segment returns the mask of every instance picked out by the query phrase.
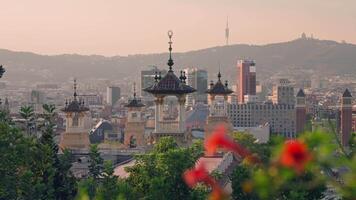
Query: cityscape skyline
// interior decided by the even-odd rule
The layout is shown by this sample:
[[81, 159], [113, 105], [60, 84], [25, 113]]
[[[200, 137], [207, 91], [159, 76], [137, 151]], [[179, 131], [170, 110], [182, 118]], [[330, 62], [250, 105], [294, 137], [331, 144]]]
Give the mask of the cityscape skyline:
[[[27, 51], [49, 55], [69, 53], [106, 55], [104, 56], [153, 53], [164, 52], [166, 43], [161, 40], [170, 28], [175, 32], [177, 44], [175, 52], [181, 52], [214, 46], [225, 45], [226, 16], [229, 16], [229, 44], [266, 44], [295, 39], [305, 31], [309, 37], [312, 33], [315, 38], [326, 39], [356, 43], [354, 36], [356, 32], [356, 27], [354, 21], [356, 15], [353, 11], [356, 6], [356, 2], [349, 0], [337, 1], [325, 1], [319, 0], [311, 1], [285, 2], [277, 0], [267, 2], [247, 1], [249, 2], [225, 0], [223, 4], [212, 1], [167, 1], [157, 0], [148, 2], [130, 1], [108, 1], [104, 4], [98, 1], [87, 2], [83, 1], [64, 1], [52, 3], [41, 0], [29, 2], [17, 2], [4, 0], [3, 4], [5, 8], [0, 15], [2, 37], [0, 38], [1, 48], [19, 51]], [[329, 16], [330, 10], [338, 10], [338, 16]]]

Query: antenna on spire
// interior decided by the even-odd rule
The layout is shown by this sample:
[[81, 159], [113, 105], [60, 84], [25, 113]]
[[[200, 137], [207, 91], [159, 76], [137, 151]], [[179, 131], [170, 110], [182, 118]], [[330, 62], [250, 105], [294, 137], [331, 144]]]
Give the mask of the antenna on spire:
[[169, 59], [167, 65], [168, 63], [169, 68], [169, 72], [170, 72], [174, 71], [172, 69], [172, 65], [173, 67], [174, 63], [172, 59], [172, 53], [171, 55], [172, 49], [172, 40], [171, 40], [173, 35], [173, 31], [169, 30], [168, 32], [169, 42], [168, 41], [169, 47]]
[[228, 15], [227, 18], [225, 32], [226, 45], [229, 45], [229, 28], [228, 19]]
[[74, 92], [73, 97], [74, 95], [74, 100], [77, 100], [77, 95], [78, 97], [77, 92], [77, 85], [76, 78], [74, 78], [74, 85], [73, 86]]
[[134, 88], [133, 86], [134, 94], [134, 98], [136, 98], [136, 82], [134, 82]]

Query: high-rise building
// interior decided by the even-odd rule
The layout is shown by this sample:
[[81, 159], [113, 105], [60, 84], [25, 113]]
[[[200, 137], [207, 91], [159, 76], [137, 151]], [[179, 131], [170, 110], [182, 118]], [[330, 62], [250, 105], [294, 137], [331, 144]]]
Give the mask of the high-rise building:
[[256, 103], [230, 104], [228, 108], [229, 118], [231, 122], [235, 128], [246, 127], [255, 127], [262, 126], [268, 123], [270, 127], [272, 135], [273, 134], [281, 135], [286, 137], [291, 138], [295, 137], [296, 130], [296, 126], [295, 121], [296, 121], [295, 106], [293, 105], [280, 104], [264, 103]]
[[[306, 103], [304, 91], [300, 90], [297, 95], [297, 102], [295, 105], [295, 98], [293, 93], [291, 97], [285, 98], [279, 98], [280, 100], [274, 103], [270, 102], [251, 101], [251, 100], [247, 98], [251, 95], [245, 95], [245, 102], [238, 104], [233, 104], [229, 105], [228, 109], [229, 117], [231, 121], [235, 128], [248, 127], [254, 127], [263, 126], [268, 123], [272, 134], [276, 134], [284, 136], [290, 138], [296, 137], [297, 133], [303, 132], [305, 127], [306, 121]], [[295, 90], [291, 88], [290, 89], [288, 85], [288, 92]], [[287, 95], [282, 95], [284, 97]]]
[[[168, 72], [165, 70], [160, 70], [155, 66], [150, 66], [151, 69], [147, 70], [145, 70], [141, 71], [141, 88], [143, 89], [148, 87], [154, 84], [155, 79], [154, 78], [157, 74], [161, 74], [161, 76], [163, 76]], [[150, 93], [146, 92], [143, 90], [141, 90], [141, 95], [143, 98], [152, 97], [152, 96]]]
[[300, 89], [297, 94], [296, 97], [296, 132], [297, 134], [301, 133], [305, 130], [306, 120], [306, 99], [305, 94], [302, 89]]
[[272, 98], [272, 102], [275, 104], [283, 104], [294, 105], [295, 103], [294, 91], [294, 87], [292, 86], [291, 85], [289, 80], [287, 79], [280, 79], [276, 85], [272, 87], [274, 88], [273, 89], [272, 94], [273, 92]]
[[121, 96], [121, 92], [119, 87], [113, 86], [109, 86], [111, 87], [107, 87], [107, 104], [111, 106], [115, 105], [115, 103], [119, 100]]
[[343, 94], [341, 100], [341, 112], [340, 125], [341, 125], [340, 129], [341, 137], [341, 141], [344, 146], [348, 146], [349, 141], [351, 137], [352, 125], [352, 96], [348, 89], [346, 89]]
[[239, 103], [244, 103], [245, 95], [256, 95], [256, 71], [255, 62], [250, 60], [239, 60], [237, 64], [238, 72], [238, 97]]
[[183, 70], [186, 74], [187, 78], [186, 83], [187, 81], [187, 84], [196, 89], [196, 92], [192, 94], [188, 94], [187, 97], [186, 105], [191, 107], [196, 103], [198, 102], [207, 103], [207, 96], [206, 92], [208, 84], [208, 74], [206, 70], [203, 70], [195, 68], [187, 68]]

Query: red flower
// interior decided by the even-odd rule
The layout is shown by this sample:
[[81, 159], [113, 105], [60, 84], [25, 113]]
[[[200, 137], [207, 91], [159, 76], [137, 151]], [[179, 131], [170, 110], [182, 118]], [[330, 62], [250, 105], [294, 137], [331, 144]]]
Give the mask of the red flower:
[[205, 141], [205, 148], [207, 152], [207, 154], [211, 155], [215, 153], [216, 153], [218, 147], [221, 147], [225, 149], [233, 152], [243, 157], [244, 157], [250, 154], [249, 152], [240, 145], [226, 135], [226, 129], [223, 125], [219, 125], [215, 130]]
[[311, 155], [307, 148], [307, 146], [303, 143], [297, 140], [290, 140], [285, 142], [280, 158], [280, 164], [286, 167], [294, 168], [295, 169], [297, 173], [299, 173], [304, 170], [305, 165], [311, 160]]
[[203, 182], [208, 185], [212, 186], [213, 182], [215, 182], [209, 175], [204, 165], [202, 164], [201, 164], [195, 168], [188, 170], [184, 173], [183, 177], [188, 186], [192, 188], [192, 187], [196, 186], [197, 183], [202, 182]]
[[211, 187], [212, 191], [209, 199], [212, 200], [221, 200], [224, 196], [225, 195], [223, 191], [219, 186], [215, 180], [211, 177], [203, 164], [204, 163], [201, 163], [195, 168], [186, 171], [183, 175], [183, 177], [187, 185], [192, 188], [196, 186], [199, 182], [201, 182]]

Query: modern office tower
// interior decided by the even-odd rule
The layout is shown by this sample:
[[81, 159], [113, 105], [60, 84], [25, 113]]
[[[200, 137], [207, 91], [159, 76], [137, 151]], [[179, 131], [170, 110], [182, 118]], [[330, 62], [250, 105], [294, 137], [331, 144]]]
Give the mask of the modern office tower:
[[239, 103], [244, 103], [245, 95], [256, 95], [256, 70], [255, 63], [254, 61], [246, 60], [239, 60], [237, 64], [238, 72], [238, 78], [237, 76], [238, 84], [238, 97]]
[[44, 104], [45, 102], [45, 96], [44, 92], [36, 90], [32, 90], [30, 96], [30, 103], [35, 104]]
[[111, 87], [107, 87], [107, 104], [111, 106], [115, 105], [116, 102], [120, 99], [121, 95], [120, 88], [115, 86], [109, 86]]
[[86, 127], [86, 124], [89, 108], [85, 107], [84, 102], [78, 99], [77, 88], [76, 80], [74, 80], [74, 93], [73, 98], [71, 102], [66, 101], [65, 106], [62, 110], [66, 115], [66, 131], [61, 134], [60, 144], [60, 148], [65, 149], [73, 150], [80, 149], [88, 149], [90, 144], [89, 139], [89, 133], [88, 135], [89, 128]]
[[229, 95], [234, 92], [232, 90], [228, 88], [228, 82], [223, 83], [221, 80], [221, 74], [219, 71], [218, 75], [218, 79], [216, 83], [211, 82], [209, 89], [207, 91], [208, 94], [209, 116], [208, 116], [205, 128], [205, 138], [212, 134], [216, 127], [222, 125], [228, 130], [228, 132], [232, 131], [233, 127], [229, 120], [228, 115], [228, 95]]
[[287, 79], [280, 79], [276, 85], [274, 87], [273, 85], [272, 98], [272, 102], [275, 104], [283, 104], [294, 105], [295, 103], [294, 89], [291, 85], [289, 80]]
[[[155, 129], [153, 135], [154, 141], [158, 140], [162, 137], [170, 136], [174, 138], [178, 144], [182, 144], [187, 142], [188, 137], [186, 129], [185, 120], [186, 115], [185, 110], [186, 95], [195, 92], [195, 89], [190, 86], [186, 84], [186, 77], [182, 71], [180, 77], [177, 77], [173, 70], [174, 63], [172, 57], [172, 43], [171, 39], [173, 34], [170, 30], [168, 33], [169, 39], [169, 59], [167, 64], [169, 67], [167, 74], [163, 76], [156, 74], [152, 85], [143, 90], [154, 95], [155, 109]], [[168, 97], [173, 97], [177, 100], [177, 104], [174, 105], [178, 111], [178, 115], [176, 119], [166, 118], [164, 116], [164, 106], [166, 102]]]
[[143, 89], [148, 87], [154, 84], [155, 79], [154, 78], [157, 74], [161, 74], [161, 76], [163, 76], [168, 72], [165, 70], [160, 70], [155, 66], [150, 66], [151, 69], [147, 70], [145, 70], [141, 71], [141, 96], [144, 98], [151, 97], [153, 96], [149, 93], [144, 91]]
[[340, 129], [341, 137], [341, 141], [344, 146], [348, 146], [349, 145], [349, 141], [351, 137], [352, 125], [352, 96], [348, 89], [346, 89], [343, 94], [341, 100], [341, 112], [340, 125], [341, 125]]
[[186, 79], [187, 84], [196, 89], [196, 93], [188, 94], [187, 97], [186, 106], [190, 106], [190, 107], [194, 106], [194, 104], [199, 102], [203, 103], [207, 103], [207, 96], [206, 92], [208, 84], [208, 74], [206, 70], [203, 70], [195, 68], [186, 68], [185, 70], [184, 68], [185, 75], [186, 73], [187, 81]]
[[279, 104], [265, 103], [246, 103], [242, 104], [233, 104], [229, 105], [228, 109], [229, 117], [232, 123], [235, 128], [244, 127], [256, 127], [262, 125], [269, 124], [271, 129], [271, 133], [291, 138], [295, 137], [296, 133], [296, 113], [294, 105]]
[[304, 132], [306, 123], [306, 99], [305, 94], [302, 89], [300, 89], [297, 94], [296, 97], [296, 132], [297, 134], [302, 133]]
[[146, 145], [146, 141], [144, 137], [145, 129], [145, 121], [143, 118], [142, 107], [146, 106], [142, 103], [140, 98], [136, 97], [136, 91], [134, 86], [134, 91], [133, 98], [129, 99], [127, 104], [125, 106], [128, 110], [126, 123], [125, 128], [124, 143], [126, 147], [131, 148], [142, 147]]

